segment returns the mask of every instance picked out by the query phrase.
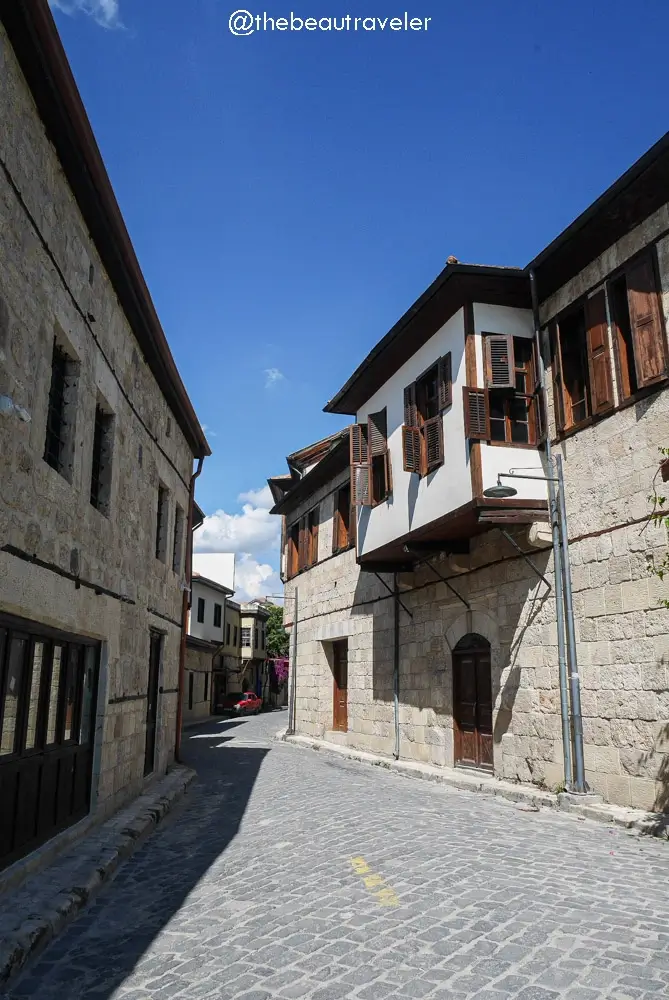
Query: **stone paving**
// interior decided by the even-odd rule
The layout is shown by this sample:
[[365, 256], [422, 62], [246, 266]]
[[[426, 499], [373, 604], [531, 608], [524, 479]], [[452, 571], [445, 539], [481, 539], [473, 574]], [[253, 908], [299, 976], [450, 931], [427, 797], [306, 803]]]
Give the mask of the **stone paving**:
[[222, 1000], [347, 1000], [482, 998], [489, 1000], [646, 1000], [669, 997], [669, 845], [548, 811], [527, 813], [508, 803], [395, 775], [359, 763], [273, 741], [273, 733], [286, 724], [282, 712], [246, 720], [215, 721], [186, 733], [185, 761], [200, 772], [196, 786], [143, 847], [121, 867], [111, 885], [5, 994], [12, 1000], [215, 998]]

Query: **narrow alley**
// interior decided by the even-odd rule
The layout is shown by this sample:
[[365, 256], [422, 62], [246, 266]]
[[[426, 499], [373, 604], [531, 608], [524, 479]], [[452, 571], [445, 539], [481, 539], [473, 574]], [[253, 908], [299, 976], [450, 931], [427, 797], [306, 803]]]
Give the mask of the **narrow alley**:
[[669, 974], [669, 854], [664, 843], [547, 812], [526, 813], [506, 803], [386, 773], [379, 769], [280, 743], [273, 738], [287, 716], [280, 711], [245, 720], [213, 720], [185, 732], [185, 760], [199, 771], [196, 785], [150, 840], [120, 869], [113, 883], [13, 986], [4, 1000], [211, 998], [255, 1000], [305, 998], [316, 1000], [484, 997], [488, 1000], [615, 1000], [666, 997]]

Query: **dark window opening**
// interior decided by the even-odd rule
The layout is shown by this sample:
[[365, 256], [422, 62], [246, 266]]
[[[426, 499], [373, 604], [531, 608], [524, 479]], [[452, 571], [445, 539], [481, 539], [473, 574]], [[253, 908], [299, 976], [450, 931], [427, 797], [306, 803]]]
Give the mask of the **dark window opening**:
[[222, 605], [215, 603], [214, 606], [214, 617], [213, 621], [214, 627], [221, 628], [222, 610]]
[[231, 637], [231, 627], [229, 623], [228, 623], [226, 627], [226, 645], [228, 646], [230, 645]]
[[233, 644], [236, 648], [238, 645], [238, 628], [236, 625], [234, 628], [234, 637]]
[[111, 496], [111, 479], [114, 417], [105, 411], [97, 404], [95, 414], [90, 499], [91, 504], [103, 514], [108, 515]]
[[168, 490], [162, 486], [158, 486], [158, 494], [155, 549], [155, 554], [157, 558], [164, 562], [166, 558], [168, 518]]
[[204, 623], [205, 619], [205, 608], [206, 602], [204, 598], [198, 598], [197, 615], [197, 619], [198, 623]]
[[173, 571], [177, 573], [181, 573], [184, 526], [184, 510], [178, 505], [176, 506], [175, 517], [173, 547]]
[[189, 672], [188, 698], [188, 706], [189, 710], [193, 710], [194, 690], [194, 674], [191, 672]]
[[44, 458], [47, 463], [71, 483], [74, 446], [74, 427], [75, 423], [78, 367], [54, 341], [47, 415]]
[[204, 701], [207, 702], [209, 695], [209, 674], [205, 672], [204, 683]]
[[438, 368], [436, 364], [416, 382], [416, 399], [419, 417], [422, 418], [423, 423], [429, 419], [437, 416], [439, 412], [438, 385]]
[[585, 334], [586, 330], [584, 310], [580, 309], [559, 323], [559, 345], [561, 356], [563, 385], [567, 425], [572, 426], [586, 420], [590, 412], [588, 371]]

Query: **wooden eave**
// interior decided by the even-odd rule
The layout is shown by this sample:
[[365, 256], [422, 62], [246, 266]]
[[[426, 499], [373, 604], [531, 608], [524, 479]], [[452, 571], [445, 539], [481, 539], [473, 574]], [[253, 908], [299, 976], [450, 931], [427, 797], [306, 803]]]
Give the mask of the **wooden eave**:
[[669, 201], [669, 131], [641, 157], [592, 204], [554, 240], [528, 264], [526, 271], [535, 270], [539, 301], [545, 300], [615, 243]]
[[350, 454], [348, 433], [346, 433], [315, 467], [301, 479], [294, 486], [271, 510], [270, 514], [283, 514], [287, 515], [314, 493], [349, 467]]
[[372, 350], [337, 394], [323, 409], [328, 413], [355, 414], [366, 401], [391, 378], [393, 374], [461, 308], [468, 302], [477, 302], [531, 309], [531, 299], [528, 275], [521, 269], [457, 263], [448, 265], [413, 305]]

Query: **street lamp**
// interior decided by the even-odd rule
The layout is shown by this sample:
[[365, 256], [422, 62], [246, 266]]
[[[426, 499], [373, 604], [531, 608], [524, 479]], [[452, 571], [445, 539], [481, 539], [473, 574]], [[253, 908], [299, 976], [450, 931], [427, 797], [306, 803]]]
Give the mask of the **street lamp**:
[[[568, 789], [581, 794], [587, 791], [584, 769], [583, 736], [579, 674], [576, 647], [564, 482], [561, 456], [557, 454], [555, 458], [556, 476], [523, 475], [511, 470], [507, 473], [499, 473], [496, 485], [483, 491], [483, 495], [490, 498], [504, 499], [517, 495], [517, 491], [514, 487], [502, 484], [501, 479], [520, 479], [545, 481], [548, 485], [551, 525], [552, 529], [555, 576], [557, 630], [565, 783]], [[571, 696], [574, 750], [574, 772], [572, 776], [571, 755], [571, 730], [569, 716], [568, 689]], [[565, 631], [566, 635], [567, 657], [565, 657]], [[552, 464], [552, 455], [547, 460]], [[556, 483], [558, 487], [557, 497], [555, 487]]]

